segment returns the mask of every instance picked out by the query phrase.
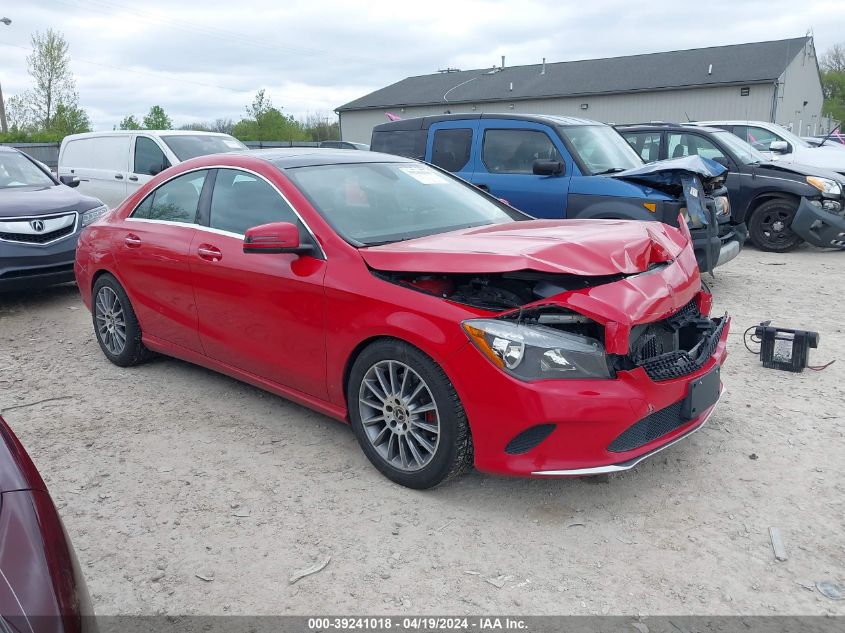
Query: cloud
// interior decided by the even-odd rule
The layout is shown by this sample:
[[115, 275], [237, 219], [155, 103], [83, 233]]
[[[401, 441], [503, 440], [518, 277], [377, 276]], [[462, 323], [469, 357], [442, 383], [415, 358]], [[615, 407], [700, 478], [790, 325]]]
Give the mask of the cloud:
[[550, 3], [533, 0], [430, 0], [423, 4], [372, 1], [367, 3], [246, 0], [236, 3], [210, 3], [205, 0], [154, 0], [130, 5], [129, 0], [56, 0], [52, 3], [4, 3], [0, 12], [14, 20], [9, 28], [0, 24], [0, 78], [6, 97], [26, 89], [29, 84], [25, 61], [31, 32], [53, 28], [61, 30], [67, 38], [82, 103], [97, 129], [109, 129], [127, 114], [143, 115], [153, 103], [163, 106], [176, 124], [226, 117], [238, 120], [257, 89], [266, 88], [275, 104], [297, 117], [310, 112], [331, 113], [335, 107], [407, 76], [430, 73], [444, 67], [479, 68], [498, 64], [503, 53], [509, 65], [604, 57], [802, 36], [813, 26], [819, 52], [845, 38], [845, 19], [836, 2], [818, 1], [755, 0], [748, 2], [717, 0], [679, 10], [677, 1], [657, 0], [645, 4], [616, 0], [595, 0], [588, 4]]

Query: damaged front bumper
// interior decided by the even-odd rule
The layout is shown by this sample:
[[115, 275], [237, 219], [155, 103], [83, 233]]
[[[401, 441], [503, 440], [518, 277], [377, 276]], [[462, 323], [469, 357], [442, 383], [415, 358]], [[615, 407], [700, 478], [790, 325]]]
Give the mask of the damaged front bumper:
[[728, 223], [718, 225], [718, 235], [709, 226], [703, 228], [690, 231], [697, 262], [701, 271], [706, 272], [713, 272], [713, 269], [730, 261], [739, 255], [748, 236], [748, 230], [745, 223], [733, 225]]
[[[554, 379], [527, 381], [516, 379], [492, 364], [472, 345], [466, 345], [451, 359], [459, 374], [473, 378], [460, 381], [460, 392], [473, 433], [476, 469], [487, 472], [519, 476], [577, 476], [625, 470], [684, 437], [703, 425], [712, 414], [722, 390], [720, 369], [727, 355], [726, 348], [730, 319], [726, 317], [711, 319], [704, 316], [709, 310], [709, 295], [658, 287], [668, 268], [660, 274], [642, 276], [591, 289], [592, 304], [574, 294], [565, 301], [572, 308], [577, 302], [585, 312], [589, 305], [610, 316], [611, 304], [632, 317], [623, 325], [621, 312], [605, 323], [605, 344], [614, 371], [610, 379]], [[655, 301], [638, 312], [627, 308], [622, 294], [640, 295], [647, 291]], [[669, 310], [657, 308], [671, 297], [687, 303]], [[530, 323], [533, 313], [528, 308], [521, 318]]]
[[841, 215], [826, 210], [814, 204], [806, 198], [802, 198], [798, 209], [791, 225], [791, 229], [800, 237], [814, 246], [826, 248], [845, 248], [845, 218]]

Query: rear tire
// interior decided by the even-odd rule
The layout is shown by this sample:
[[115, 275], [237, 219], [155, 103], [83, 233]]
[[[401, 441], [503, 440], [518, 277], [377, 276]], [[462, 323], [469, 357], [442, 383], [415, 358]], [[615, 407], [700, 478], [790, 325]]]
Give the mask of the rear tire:
[[753, 244], [758, 248], [764, 251], [781, 253], [791, 251], [798, 247], [804, 241], [790, 227], [797, 211], [797, 203], [791, 200], [783, 198], [776, 198], [763, 203], [755, 209], [749, 222], [749, 236]]
[[147, 360], [152, 353], [142, 344], [142, 332], [127, 294], [114, 276], [107, 273], [100, 276], [94, 284], [92, 295], [92, 318], [97, 341], [106, 358], [118, 366], [125, 367], [137, 365]]
[[466, 415], [457, 393], [441, 367], [419, 350], [396, 339], [383, 339], [372, 344], [359, 355], [352, 367], [347, 387], [347, 403], [354, 433], [365, 455], [380, 472], [396, 483], [413, 489], [429, 489], [471, 468], [473, 459], [472, 442]]

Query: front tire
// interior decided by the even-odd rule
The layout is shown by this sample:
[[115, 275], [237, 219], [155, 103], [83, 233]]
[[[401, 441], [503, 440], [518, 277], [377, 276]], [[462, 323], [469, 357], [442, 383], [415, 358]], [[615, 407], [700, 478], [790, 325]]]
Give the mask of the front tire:
[[371, 462], [381, 473], [398, 484], [415, 489], [431, 488], [467, 470], [472, 465], [472, 443], [465, 412], [455, 389], [440, 366], [419, 350], [401, 341], [385, 339], [372, 344], [359, 355], [351, 370], [347, 388], [347, 401], [353, 430], [362, 449]]
[[797, 205], [794, 201], [783, 198], [777, 198], [763, 203], [754, 211], [749, 222], [749, 235], [752, 242], [756, 247], [764, 251], [781, 253], [793, 250], [799, 246], [803, 241], [790, 227], [797, 211]]
[[139, 364], [147, 360], [151, 354], [143, 344], [141, 329], [127, 294], [115, 277], [109, 274], [103, 274], [95, 282], [92, 294], [92, 316], [96, 338], [103, 353], [112, 363], [122, 367], [127, 367]]

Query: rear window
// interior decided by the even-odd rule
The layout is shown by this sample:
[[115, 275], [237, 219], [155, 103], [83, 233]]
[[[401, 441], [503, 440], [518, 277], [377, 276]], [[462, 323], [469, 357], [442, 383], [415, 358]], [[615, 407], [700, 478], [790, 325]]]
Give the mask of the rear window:
[[405, 131], [400, 130], [387, 130], [383, 131], [373, 131], [371, 147], [372, 151], [392, 154], [412, 158], [423, 159], [425, 154], [426, 130], [418, 130]]
[[185, 161], [199, 156], [245, 150], [246, 146], [236, 139], [230, 136], [186, 135], [164, 135], [160, 137], [180, 161]]

